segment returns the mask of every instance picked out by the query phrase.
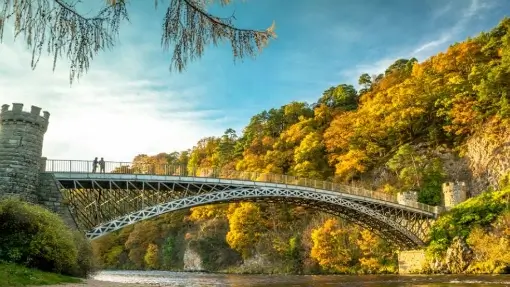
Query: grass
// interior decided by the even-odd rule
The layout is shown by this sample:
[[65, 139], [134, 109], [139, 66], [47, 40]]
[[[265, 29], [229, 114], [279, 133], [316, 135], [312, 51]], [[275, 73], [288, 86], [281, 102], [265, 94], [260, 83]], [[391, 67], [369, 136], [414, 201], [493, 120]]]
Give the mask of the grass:
[[0, 263], [0, 287], [34, 286], [37, 285], [49, 285], [65, 283], [81, 283], [82, 280], [75, 278], [57, 274], [44, 272], [38, 270], [32, 269], [17, 265], [8, 263]]

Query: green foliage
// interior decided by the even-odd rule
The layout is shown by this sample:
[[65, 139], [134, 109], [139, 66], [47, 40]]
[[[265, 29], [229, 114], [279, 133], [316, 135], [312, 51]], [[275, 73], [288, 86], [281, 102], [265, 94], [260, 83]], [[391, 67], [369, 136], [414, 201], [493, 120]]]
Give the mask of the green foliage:
[[335, 87], [330, 88], [324, 92], [322, 97], [318, 100], [318, 104], [324, 104], [331, 108], [336, 108], [347, 111], [356, 109], [357, 107], [358, 94], [352, 85], [341, 84]]
[[0, 287], [11, 287], [28, 286], [49, 285], [53, 285], [65, 283], [81, 283], [80, 279], [70, 277], [52, 273], [44, 272], [35, 269], [31, 269], [20, 265], [16, 265], [11, 263], [2, 263], [0, 260]]
[[505, 210], [509, 210], [510, 190], [510, 186], [503, 190], [494, 192], [486, 192], [476, 197], [470, 199], [454, 207], [447, 213], [442, 215], [432, 226], [430, 236], [431, 240], [427, 250], [431, 255], [438, 255], [444, 253], [455, 237], [467, 238], [475, 226], [487, 227]]
[[290, 263], [290, 267], [287, 271], [294, 274], [301, 274], [303, 271], [303, 258], [305, 257], [304, 250], [302, 246], [302, 240], [300, 236], [294, 236], [289, 239], [289, 246], [286, 253], [286, 261]]
[[92, 270], [91, 249], [83, 235], [75, 234], [68, 228], [59, 216], [39, 206], [13, 199], [0, 200], [0, 260], [23, 265], [45, 271], [85, 277]]
[[77, 277], [86, 278], [90, 274], [96, 271], [96, 263], [94, 260], [92, 247], [89, 240], [84, 236], [82, 232], [75, 230], [73, 233], [74, 242], [77, 250], [78, 250], [76, 263], [71, 270], [70, 274]]
[[442, 184], [445, 179], [445, 173], [441, 161], [437, 158], [429, 159], [429, 164], [425, 166], [422, 176], [422, 186], [418, 194], [418, 201], [422, 203], [434, 206], [438, 206], [441, 202], [442, 188]]
[[168, 236], [164, 243], [163, 248], [163, 266], [168, 269], [171, 269], [174, 265], [175, 256], [174, 255], [176, 252], [175, 244], [176, 240], [173, 236]]
[[418, 201], [430, 205], [439, 205], [441, 201], [442, 185], [445, 178], [445, 174], [440, 159], [426, 154], [418, 154], [415, 148], [409, 144], [403, 144], [397, 151], [391, 159], [387, 162], [387, 166], [398, 175], [400, 182], [400, 190], [405, 191], [414, 190], [418, 191]]

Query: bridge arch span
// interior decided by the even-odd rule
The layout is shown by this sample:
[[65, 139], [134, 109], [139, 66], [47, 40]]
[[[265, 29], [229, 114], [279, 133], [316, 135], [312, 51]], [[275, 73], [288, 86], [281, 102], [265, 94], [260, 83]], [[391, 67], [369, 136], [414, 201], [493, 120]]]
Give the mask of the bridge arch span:
[[156, 217], [162, 214], [187, 208], [211, 204], [248, 201], [255, 202], [282, 202], [290, 204], [305, 206], [339, 216], [373, 231], [403, 249], [410, 249], [422, 246], [427, 237], [429, 228], [436, 215], [430, 211], [374, 197], [362, 192], [355, 193], [332, 191], [294, 185], [238, 180], [196, 177], [162, 176], [118, 174], [59, 173], [53, 173], [64, 198], [69, 203], [72, 215], [80, 229], [84, 231], [89, 239], [94, 239], [137, 222]]
[[386, 239], [403, 248], [412, 248], [423, 245], [423, 241], [404, 227], [380, 213], [363, 205], [353, 202], [334, 194], [322, 194], [315, 192], [290, 190], [265, 187], [267, 188], [252, 188], [234, 189], [191, 196], [174, 200], [169, 202], [147, 207], [143, 209], [106, 222], [88, 231], [86, 235], [90, 240], [95, 239], [132, 224], [159, 216], [166, 213], [188, 208], [212, 204], [235, 202], [263, 202], [282, 201], [283, 198], [286, 203], [306, 206], [339, 216], [364, 227], [374, 231]]

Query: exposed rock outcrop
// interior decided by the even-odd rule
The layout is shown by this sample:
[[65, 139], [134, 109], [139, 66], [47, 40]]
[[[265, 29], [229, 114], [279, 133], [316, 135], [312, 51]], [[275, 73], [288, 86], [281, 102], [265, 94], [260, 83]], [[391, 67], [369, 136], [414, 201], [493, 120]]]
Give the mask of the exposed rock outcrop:
[[429, 267], [431, 272], [436, 273], [449, 273], [458, 274], [465, 273], [470, 264], [473, 259], [473, 252], [465, 241], [465, 240], [459, 237], [455, 237], [452, 243], [445, 253], [445, 256], [441, 258], [436, 257], [432, 259], [429, 263]]
[[510, 172], [510, 127], [501, 123], [495, 123], [489, 122], [482, 131], [474, 135], [467, 141], [465, 157], [468, 161], [469, 166], [473, 176], [471, 184], [472, 196], [480, 193], [490, 187], [496, 189], [500, 189], [499, 180]]
[[184, 253], [183, 262], [183, 267], [184, 271], [203, 271], [203, 263], [199, 253], [192, 249], [188, 246], [185, 251]]

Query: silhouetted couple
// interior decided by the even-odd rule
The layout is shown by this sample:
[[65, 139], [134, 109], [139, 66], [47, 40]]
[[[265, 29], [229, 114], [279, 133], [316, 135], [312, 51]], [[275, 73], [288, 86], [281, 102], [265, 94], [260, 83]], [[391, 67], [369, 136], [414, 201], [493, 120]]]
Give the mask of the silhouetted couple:
[[97, 157], [95, 157], [95, 159], [93, 161], [92, 173], [96, 173], [97, 168], [98, 164], [100, 168], [100, 173], [105, 173], [105, 162], [102, 156], [99, 162]]

